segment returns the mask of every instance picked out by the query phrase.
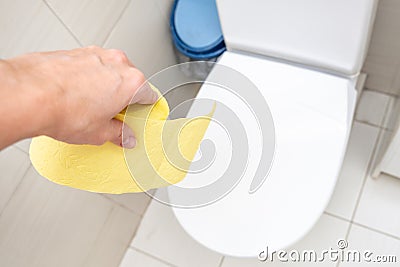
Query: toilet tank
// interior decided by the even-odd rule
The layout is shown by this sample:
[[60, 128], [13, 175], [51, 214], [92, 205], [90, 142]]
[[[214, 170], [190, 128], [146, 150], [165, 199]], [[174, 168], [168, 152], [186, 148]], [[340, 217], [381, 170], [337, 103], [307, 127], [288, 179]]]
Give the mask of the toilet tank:
[[357, 75], [360, 71], [366, 54], [376, 11], [377, 0], [245, 0], [216, 0], [222, 29], [227, 49], [231, 51], [237, 50], [291, 61], [349, 76]]

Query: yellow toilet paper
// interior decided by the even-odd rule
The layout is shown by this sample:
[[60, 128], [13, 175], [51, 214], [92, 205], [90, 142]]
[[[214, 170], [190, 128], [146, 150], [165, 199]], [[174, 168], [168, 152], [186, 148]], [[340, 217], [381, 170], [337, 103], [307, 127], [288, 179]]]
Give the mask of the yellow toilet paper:
[[202, 117], [187, 119], [167, 120], [169, 109], [167, 101], [161, 96], [159, 100], [155, 105], [145, 105], [135, 104], [128, 109], [128, 113], [122, 112], [115, 117], [122, 120], [132, 128], [137, 139], [137, 146], [133, 149], [124, 149], [109, 142], [101, 146], [83, 145], [73, 145], [58, 141], [46, 136], [33, 138], [30, 148], [30, 158], [34, 167], [41, 175], [58, 184], [93, 192], [117, 194], [132, 192], [140, 192], [162, 187], [177, 183], [184, 178], [199, 146], [210, 121], [212, 114]]

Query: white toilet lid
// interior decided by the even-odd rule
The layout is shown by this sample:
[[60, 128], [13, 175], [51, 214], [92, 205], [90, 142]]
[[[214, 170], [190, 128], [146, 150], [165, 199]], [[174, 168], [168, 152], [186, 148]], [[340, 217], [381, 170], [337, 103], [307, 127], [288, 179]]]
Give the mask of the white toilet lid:
[[[300, 239], [311, 229], [325, 209], [333, 191], [342, 162], [348, 138], [349, 130], [355, 105], [355, 92], [349, 79], [339, 77], [278, 62], [238, 54], [226, 51], [218, 62], [237, 70], [249, 78], [259, 89], [269, 105], [275, 125], [276, 144], [274, 160], [268, 177], [260, 189], [253, 194], [249, 194], [249, 187], [254, 175], [261, 154], [259, 140], [255, 129], [256, 125], [247, 116], [239, 99], [223, 90], [211, 85], [203, 85], [196, 99], [209, 98], [221, 102], [235, 110], [249, 134], [250, 159], [247, 171], [238, 185], [224, 198], [207, 206], [185, 209], [174, 207], [174, 212], [178, 220], [187, 233], [203, 245], [222, 254], [243, 257], [255, 257], [268, 246], [269, 251], [286, 248]], [[230, 157], [228, 144], [216, 141], [216, 158], [211, 168], [201, 173], [190, 174], [177, 186], [194, 187], [207, 184], [227, 168], [226, 159]], [[205, 136], [207, 140], [222, 140], [216, 124], [211, 124]], [[188, 116], [197, 114], [196, 109], [201, 107], [195, 101]], [[173, 193], [169, 195], [173, 203]]]

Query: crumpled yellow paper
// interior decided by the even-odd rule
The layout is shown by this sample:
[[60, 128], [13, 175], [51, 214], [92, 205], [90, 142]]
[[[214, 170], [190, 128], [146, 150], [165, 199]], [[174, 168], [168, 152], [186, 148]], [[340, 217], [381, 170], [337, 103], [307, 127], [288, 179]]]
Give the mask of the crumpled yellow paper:
[[133, 129], [138, 143], [134, 149], [124, 149], [109, 142], [101, 146], [83, 145], [73, 145], [58, 141], [46, 136], [33, 138], [30, 148], [30, 158], [33, 165], [40, 174], [55, 183], [83, 190], [94, 192], [117, 194], [133, 192], [141, 192], [174, 184], [179, 182], [184, 178], [197, 151], [210, 122], [212, 113], [206, 116], [189, 119], [166, 120], [169, 114], [168, 102], [161, 96], [159, 100], [155, 105], [143, 105], [137, 104], [130, 106], [127, 112], [123, 111], [115, 117], [123, 121]]

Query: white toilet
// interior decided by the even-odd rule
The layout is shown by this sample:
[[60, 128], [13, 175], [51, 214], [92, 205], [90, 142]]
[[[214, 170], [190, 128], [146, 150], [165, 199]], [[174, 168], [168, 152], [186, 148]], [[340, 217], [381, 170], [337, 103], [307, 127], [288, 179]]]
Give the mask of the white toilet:
[[[346, 148], [355, 108], [357, 95], [355, 87], [366, 53], [377, 4], [374, 0], [227, 0], [216, 0], [227, 50], [220, 59], [219, 63], [239, 71], [250, 79], [258, 88], [268, 104], [274, 121], [276, 141], [274, 160], [267, 179], [253, 195], [248, 193], [260, 155], [257, 138], [249, 138], [250, 159], [247, 171], [238, 185], [227, 195], [218, 201], [202, 207], [186, 209], [173, 207], [177, 219], [187, 233], [204, 246], [223, 254], [240, 257], [255, 257], [268, 246], [270, 252], [289, 247], [306, 235], [312, 228], [326, 208], [335, 186]], [[248, 120], [235, 96], [209, 85], [203, 85], [196, 99], [214, 99], [238, 111], [238, 115], [251, 137], [255, 123]], [[189, 174], [182, 183], [185, 188], [209, 182], [222, 166], [224, 160], [217, 159], [230, 157], [226, 148], [219, 149], [217, 141], [217, 158], [210, 169], [200, 173]], [[204, 137], [213, 140], [221, 138], [217, 126], [212, 124]], [[189, 117], [202, 107], [195, 101], [189, 113]], [[172, 192], [170, 198], [175, 198]]]

